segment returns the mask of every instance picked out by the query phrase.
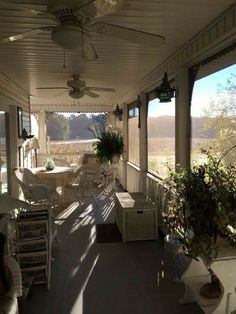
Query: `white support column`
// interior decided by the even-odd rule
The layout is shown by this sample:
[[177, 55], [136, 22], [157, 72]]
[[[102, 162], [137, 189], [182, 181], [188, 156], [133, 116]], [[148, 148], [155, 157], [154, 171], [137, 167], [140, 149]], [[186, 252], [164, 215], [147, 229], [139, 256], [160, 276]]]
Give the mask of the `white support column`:
[[122, 184], [124, 189], [128, 188], [127, 187], [127, 170], [128, 152], [128, 110], [127, 105], [124, 105], [123, 108], [123, 132], [124, 146], [123, 161], [124, 159], [123, 166], [123, 177]]
[[139, 139], [140, 147], [139, 151], [140, 157], [140, 182], [139, 191], [144, 192], [142, 193], [146, 194], [146, 183], [147, 163], [147, 105], [148, 107], [146, 95], [145, 93], [141, 93], [140, 96], [140, 122]]
[[[17, 107], [10, 104], [9, 109], [9, 117], [10, 115], [9, 124], [9, 130], [10, 134], [9, 138], [10, 150], [10, 166], [8, 169], [10, 168], [11, 170], [17, 167], [18, 149], [18, 133], [17, 112]], [[11, 179], [9, 183], [10, 185], [10, 193], [12, 197], [18, 197], [19, 195], [19, 190], [18, 185], [12, 176], [12, 175], [9, 176]]]
[[188, 68], [184, 67], [179, 67], [176, 73], [176, 128], [175, 126], [176, 132], [175, 144], [176, 146], [176, 171], [178, 171], [182, 168], [188, 168], [190, 165], [190, 144], [191, 128], [190, 109], [189, 86], [189, 72]]
[[39, 130], [39, 142], [40, 148], [39, 152], [42, 154], [46, 154], [46, 128], [45, 111], [40, 111], [38, 116]]

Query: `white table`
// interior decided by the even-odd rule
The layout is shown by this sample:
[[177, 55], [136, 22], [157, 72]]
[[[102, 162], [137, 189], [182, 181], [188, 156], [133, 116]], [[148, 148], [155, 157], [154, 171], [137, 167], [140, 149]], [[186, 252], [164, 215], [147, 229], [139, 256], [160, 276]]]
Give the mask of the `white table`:
[[56, 187], [60, 186], [61, 188], [62, 199], [64, 203], [65, 193], [65, 185], [69, 182], [72, 177], [74, 173], [73, 168], [69, 167], [62, 167], [56, 166], [54, 169], [49, 171], [44, 168], [46, 167], [41, 167], [33, 168], [31, 169], [34, 174], [42, 179], [46, 181], [48, 179], [53, 180], [53, 183], [54, 181]]
[[[180, 303], [185, 304], [195, 302], [197, 302], [202, 309], [207, 314], [224, 314], [235, 313], [236, 309], [235, 287], [236, 277], [236, 248], [232, 248], [226, 242], [220, 250], [217, 257], [207, 261], [202, 257], [198, 257], [198, 260], [192, 259], [191, 263], [182, 277], [185, 285], [185, 292], [184, 296], [180, 301]], [[203, 285], [210, 282], [211, 278], [207, 266], [209, 266], [219, 280], [221, 284], [222, 295], [216, 299], [207, 299], [201, 296], [200, 290]]]

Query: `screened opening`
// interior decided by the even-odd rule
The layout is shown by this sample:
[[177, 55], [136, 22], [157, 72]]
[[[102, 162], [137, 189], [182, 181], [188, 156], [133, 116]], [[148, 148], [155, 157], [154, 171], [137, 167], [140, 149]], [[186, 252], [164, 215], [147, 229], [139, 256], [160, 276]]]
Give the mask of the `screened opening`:
[[[84, 154], [94, 154], [93, 145], [101, 134], [107, 130], [108, 124], [107, 113], [72, 113], [46, 112], [46, 135], [47, 139], [46, 144], [46, 153], [38, 153], [39, 165], [43, 165], [45, 161], [45, 157], [50, 155], [53, 158], [65, 159], [70, 164], [81, 165]], [[35, 130], [33, 134], [38, 134]]]
[[168, 168], [173, 169], [175, 168], [175, 99], [168, 103], [160, 103], [158, 99], [153, 100], [149, 101], [148, 106], [147, 127], [148, 161], [148, 172], [163, 177], [167, 176], [169, 172]]
[[140, 165], [139, 150], [139, 109], [138, 107], [134, 107], [128, 111], [128, 160], [136, 165]]
[[[195, 82], [192, 99], [191, 110], [192, 133], [191, 144], [191, 166], [203, 163], [206, 161], [206, 154], [202, 153], [202, 149], [213, 152], [214, 154], [219, 156], [228, 150], [236, 144], [236, 64], [201, 79]], [[224, 159], [225, 162], [234, 163], [236, 159], [236, 149], [232, 149]]]

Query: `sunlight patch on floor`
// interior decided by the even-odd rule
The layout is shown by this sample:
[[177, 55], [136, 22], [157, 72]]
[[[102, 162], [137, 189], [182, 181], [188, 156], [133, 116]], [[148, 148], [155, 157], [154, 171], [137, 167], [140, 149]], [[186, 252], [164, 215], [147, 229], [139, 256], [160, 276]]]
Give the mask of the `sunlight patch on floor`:
[[83, 299], [84, 299], [83, 295], [86, 287], [90, 278], [97, 263], [99, 259], [100, 255], [99, 253], [95, 258], [92, 266], [82, 286], [79, 294], [77, 299], [76, 299], [72, 308], [70, 314], [74, 314], [83, 313]]
[[77, 202], [73, 202], [73, 203], [69, 205], [66, 209], [57, 216], [56, 220], [58, 220], [57, 223], [58, 225], [62, 225], [67, 218], [77, 209], [78, 209], [79, 203]]

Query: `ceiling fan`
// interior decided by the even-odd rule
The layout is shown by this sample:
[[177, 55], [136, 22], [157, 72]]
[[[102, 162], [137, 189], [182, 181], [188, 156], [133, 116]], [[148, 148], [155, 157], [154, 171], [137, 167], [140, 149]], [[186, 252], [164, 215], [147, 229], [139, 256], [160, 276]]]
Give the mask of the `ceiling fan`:
[[43, 32], [51, 32], [51, 38], [54, 43], [65, 49], [81, 49], [81, 56], [85, 59], [92, 61], [98, 58], [96, 51], [92, 43], [92, 39], [91, 34], [94, 33], [104, 36], [112, 37], [156, 48], [163, 44], [165, 39], [163, 36], [132, 29], [117, 25], [95, 21], [99, 17], [113, 13], [125, 4], [126, 0], [48, 0], [47, 11], [43, 11], [37, 10], [26, 5], [22, 5], [8, 2], [9, 1], [0, 0], [0, 7], [23, 11], [36, 15], [39, 17], [48, 18], [55, 25], [46, 25], [23, 33], [17, 34], [4, 38], [0, 39], [0, 44], [11, 42], [29, 37], [35, 34]]
[[[74, 99], [79, 99], [85, 96], [86, 95], [93, 98], [97, 98], [100, 96], [92, 91], [111, 92], [115, 92], [115, 89], [111, 88], [95, 87], [86, 87], [86, 85], [85, 81], [79, 79], [79, 75], [75, 74], [71, 76], [73, 79], [67, 81], [67, 86], [69, 87], [39, 87], [36, 89], [52, 90], [56, 90], [60, 89], [65, 90], [68, 92], [69, 96], [73, 98]], [[55, 95], [57, 96], [61, 95], [62, 93], [59, 94], [59, 95]]]

